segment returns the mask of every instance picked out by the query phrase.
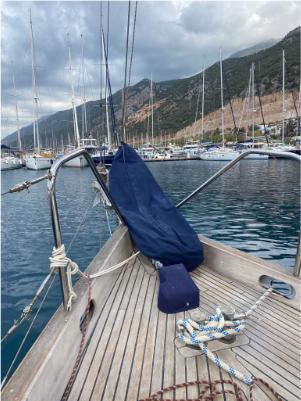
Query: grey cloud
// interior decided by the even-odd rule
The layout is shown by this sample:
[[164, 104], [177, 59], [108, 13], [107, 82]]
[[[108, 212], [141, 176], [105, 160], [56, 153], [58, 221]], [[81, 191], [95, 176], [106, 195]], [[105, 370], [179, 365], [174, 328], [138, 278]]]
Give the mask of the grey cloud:
[[[222, 46], [224, 58], [240, 49], [251, 46], [265, 39], [281, 37], [299, 24], [300, 3], [287, 1], [279, 2], [225, 2], [187, 1], [143, 2], [139, 1], [135, 46], [131, 83], [134, 83], [152, 74], [155, 81], [179, 78], [195, 74], [201, 70], [204, 62], [208, 65], [217, 60], [219, 47]], [[16, 83], [19, 94], [19, 104], [23, 112], [22, 123], [27, 123], [32, 112], [30, 40], [28, 18], [28, 9], [31, 7], [35, 40], [38, 71], [38, 84], [42, 115], [70, 107], [70, 86], [68, 68], [68, 53], [65, 33], [70, 32], [70, 39], [76, 88], [78, 84], [81, 59], [81, 47], [80, 34], [84, 34], [86, 69], [87, 67], [87, 99], [98, 99], [100, 88], [99, 66], [100, 60], [100, 3], [95, 1], [65, 1], [61, 2], [41, 1], [32, 2], [2, 2], [2, 32], [1, 55], [2, 77], [1, 79], [3, 114], [8, 114], [12, 122], [14, 118], [14, 98], [12, 94], [11, 59], [15, 62]], [[113, 90], [119, 89], [123, 84], [127, 11], [127, 2], [115, 2], [110, 2], [110, 41], [109, 58], [111, 79]], [[106, 1], [103, 1], [103, 24], [106, 31]], [[4, 135], [13, 130], [5, 129]]]

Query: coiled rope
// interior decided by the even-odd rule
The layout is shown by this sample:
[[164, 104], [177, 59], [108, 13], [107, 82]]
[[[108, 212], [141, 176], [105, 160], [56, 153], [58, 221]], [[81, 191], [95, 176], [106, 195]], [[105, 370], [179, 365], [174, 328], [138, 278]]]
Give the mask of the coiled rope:
[[[173, 398], [163, 398], [164, 393], [176, 390], [182, 388], [187, 388], [193, 386], [204, 386], [201, 388], [199, 388], [199, 396], [196, 398], [191, 399], [191, 398], [186, 399], [185, 401], [213, 401], [217, 397], [228, 394], [235, 396], [236, 401], [243, 401], [246, 399], [243, 391], [241, 387], [231, 379], [229, 380], [217, 380], [213, 381], [203, 380], [189, 381], [184, 383], [172, 385], [172, 386], [164, 388], [154, 393], [146, 398], [139, 399], [139, 401], [178, 401]], [[260, 378], [252, 377], [252, 383], [249, 388], [249, 400], [254, 401], [253, 393], [255, 385], [261, 384], [263, 386], [270, 392], [271, 392], [277, 401], [284, 401], [282, 397], [265, 381]], [[225, 389], [223, 385], [228, 385], [232, 386], [232, 389]], [[183, 401], [185, 400], [181, 399], [179, 401]], [[218, 386], [221, 386], [220, 390]]]
[[65, 246], [62, 245], [58, 248], [53, 248], [52, 255], [49, 259], [50, 261], [50, 269], [58, 268], [58, 269], [62, 268], [66, 268], [68, 291], [69, 297], [67, 303], [67, 310], [71, 310], [72, 300], [74, 300], [78, 297], [73, 289], [72, 280], [72, 275], [74, 275], [80, 271], [78, 265], [66, 256], [65, 250]]
[[53, 248], [52, 255], [49, 259], [50, 259], [50, 269], [59, 268], [66, 268], [67, 281], [69, 296], [67, 303], [67, 310], [71, 310], [72, 301], [78, 297], [73, 289], [72, 280], [72, 276], [78, 273], [82, 276], [86, 278], [88, 276], [91, 280], [113, 272], [114, 271], [120, 268], [136, 257], [141, 251], [137, 251], [129, 257], [122, 261], [106, 269], [100, 271], [94, 274], [88, 275], [81, 271], [79, 267], [76, 263], [66, 256], [65, 250], [65, 246], [61, 244], [61, 246], [57, 248]]
[[241, 373], [221, 360], [217, 355], [209, 350], [206, 343], [213, 340], [218, 340], [227, 336], [240, 333], [245, 328], [246, 322], [245, 320], [230, 321], [225, 321], [224, 316], [221, 310], [217, 307], [216, 311], [216, 315], [210, 316], [205, 325], [196, 322], [191, 319], [182, 319], [177, 322], [179, 333], [178, 337], [181, 342], [187, 345], [198, 345], [204, 354], [217, 366], [227, 371], [232, 376], [248, 385], [252, 384], [252, 379], [250, 375], [245, 375]]
[[224, 315], [220, 308], [216, 308], [216, 314], [208, 317], [208, 319], [202, 324], [190, 319], [180, 319], [177, 323], [177, 327], [179, 332], [178, 337], [181, 342], [187, 345], [198, 345], [204, 354], [218, 367], [223, 369], [229, 373], [229, 375], [234, 377], [248, 385], [251, 385], [253, 381], [251, 375], [245, 375], [238, 371], [233, 367], [222, 361], [217, 354], [209, 350], [206, 344], [210, 341], [215, 340], [219, 340], [228, 336], [240, 333], [246, 327], [246, 320], [240, 320], [246, 318], [252, 314], [268, 295], [273, 291], [272, 287], [267, 290], [247, 312], [234, 316], [233, 320], [225, 320]]

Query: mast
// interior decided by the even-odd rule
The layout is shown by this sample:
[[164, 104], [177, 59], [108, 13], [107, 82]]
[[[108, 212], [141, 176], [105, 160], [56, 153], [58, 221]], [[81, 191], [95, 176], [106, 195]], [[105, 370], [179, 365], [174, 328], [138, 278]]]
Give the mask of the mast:
[[224, 134], [224, 113], [223, 94], [223, 81], [222, 62], [222, 52], [220, 47], [220, 80], [221, 98], [221, 121], [222, 139], [222, 147], [223, 149], [225, 145]]
[[40, 153], [39, 129], [38, 124], [38, 101], [39, 99], [37, 94], [36, 83], [36, 59], [35, 54], [34, 39], [31, 14], [31, 9], [29, 9], [29, 19], [30, 25], [31, 41], [31, 45], [32, 67], [32, 79], [33, 101], [33, 120], [34, 142], [34, 147], [38, 147], [37, 148], [38, 153]]
[[154, 140], [153, 123], [153, 90], [152, 73], [151, 75], [151, 79], [150, 94], [150, 98], [151, 114], [151, 132], [152, 142], [152, 146], [154, 146]]
[[201, 136], [203, 142], [204, 136], [204, 91], [205, 75], [205, 67], [203, 68], [202, 85], [202, 117], [201, 124], [202, 122], [201, 129]]
[[86, 135], [88, 130], [87, 129], [87, 122], [86, 103], [85, 83], [85, 71], [84, 52], [84, 43], [83, 34], [81, 34], [82, 48], [82, 60], [81, 64], [82, 74], [82, 94], [83, 98], [82, 113], [82, 137], [83, 139]]
[[[100, 76], [100, 93], [99, 97], [100, 101], [100, 114], [101, 120], [104, 126], [105, 124], [103, 114], [102, 102], [103, 96], [103, 47], [102, 32], [103, 28], [102, 23], [103, 15], [102, 0], [100, 0], [100, 16], [99, 14], [100, 19], [99, 23], [100, 23], [100, 72], [99, 70]], [[99, 134], [98, 141], [99, 139], [99, 144], [102, 144], [103, 138], [103, 134], [102, 136], [101, 130], [99, 130]]]
[[19, 117], [18, 106], [17, 93], [15, 83], [15, 78], [13, 62], [12, 63], [12, 76], [14, 92], [16, 100], [15, 107], [16, 113], [17, 131], [18, 145], [20, 152], [22, 149], [21, 139], [20, 130]]
[[284, 145], [285, 127], [285, 51], [283, 48], [282, 55], [282, 111], [283, 115], [282, 122], [282, 142]]
[[103, 18], [102, 9], [102, 0], [100, 0], [100, 39], [100, 78], [100, 101], [101, 103], [103, 92], [103, 80], [102, 82], [103, 74], [103, 48], [102, 31], [103, 29], [102, 24], [102, 16]]
[[[112, 145], [111, 140], [111, 135], [109, 121], [108, 102], [108, 98], [107, 94], [108, 90], [108, 78], [106, 70], [105, 72], [105, 94], [104, 92], [105, 99], [106, 117], [107, 136], [108, 150], [111, 150]], [[102, 59], [106, 58], [105, 57], [105, 50], [104, 35], [102, 31]]]
[[251, 77], [252, 85], [252, 147], [254, 147], [255, 129], [255, 92], [254, 74], [254, 72], [255, 66], [253, 62], [251, 67], [252, 79]]
[[73, 80], [72, 66], [71, 57], [71, 48], [69, 38], [69, 32], [67, 35], [68, 44], [69, 56], [69, 67], [70, 75], [71, 91], [72, 99], [73, 119], [74, 131], [75, 141], [75, 145], [78, 149], [80, 146], [80, 139], [78, 126], [77, 113], [75, 105], [75, 98]]
[[149, 97], [148, 107], [149, 111], [147, 118], [147, 123], [146, 138], [146, 142], [148, 145], [149, 141], [149, 129], [150, 121], [151, 105], [151, 97]]

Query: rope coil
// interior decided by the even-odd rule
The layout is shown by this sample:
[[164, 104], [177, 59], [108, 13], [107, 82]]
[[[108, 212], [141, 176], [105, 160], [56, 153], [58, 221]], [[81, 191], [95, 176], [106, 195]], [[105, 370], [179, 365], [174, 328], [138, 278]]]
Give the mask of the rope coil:
[[217, 366], [227, 371], [232, 376], [248, 385], [252, 383], [251, 375], [245, 375], [241, 373], [221, 360], [218, 355], [209, 350], [206, 343], [213, 340], [218, 340], [227, 336], [240, 333], [245, 328], [246, 320], [226, 321], [224, 320], [224, 316], [220, 308], [216, 308], [216, 315], [210, 316], [205, 324], [201, 324], [196, 322], [191, 319], [182, 319], [177, 322], [177, 327], [179, 332], [178, 337], [181, 342], [187, 345], [198, 345], [204, 354]]
[[[231, 380], [200, 380], [190, 381], [183, 383], [173, 385], [162, 389], [157, 391], [146, 398], [139, 399], [139, 401], [208, 401], [212, 401], [221, 395], [225, 396], [227, 394], [234, 395], [236, 400], [236, 401], [240, 401], [247, 400], [242, 389], [237, 383], [230, 379]], [[199, 394], [197, 398], [186, 398], [186, 400], [177, 400], [174, 398], [163, 398], [164, 393], [176, 390], [182, 388], [186, 388], [197, 385], [198, 386], [204, 386], [199, 388]], [[283, 399], [267, 382], [260, 378], [252, 377], [252, 383], [249, 388], [249, 400], [254, 401], [254, 395], [253, 393], [255, 385], [262, 385], [274, 396], [277, 401], [284, 401]], [[225, 389], [223, 385], [233, 386], [229, 389]], [[220, 390], [217, 386], [221, 386]]]
[[[67, 303], [67, 310], [71, 310], [72, 302], [74, 300], [78, 297], [77, 296], [73, 288], [72, 281], [72, 276], [78, 273], [82, 276], [86, 278], [88, 276], [83, 272], [81, 271], [79, 267], [76, 263], [66, 256], [65, 249], [64, 244], [57, 248], [53, 248], [52, 255], [49, 259], [50, 261], [50, 266], [51, 270], [59, 268], [66, 268], [67, 281], [69, 297]], [[138, 251], [129, 257], [122, 261], [106, 269], [94, 274], [89, 275], [89, 280], [94, 279], [110, 273], [120, 268], [126, 264], [140, 253], [140, 251]]]
[[65, 246], [63, 244], [57, 248], [53, 248], [52, 255], [49, 259], [50, 261], [50, 268], [53, 269], [62, 268], [66, 268], [67, 281], [69, 297], [67, 303], [67, 310], [71, 310], [72, 302], [74, 300], [78, 297], [73, 289], [72, 280], [72, 276], [81, 271], [78, 266], [78, 265], [66, 256], [65, 250]]
[[271, 287], [264, 293], [248, 311], [242, 314], [235, 315], [233, 320], [225, 320], [224, 315], [220, 308], [216, 308], [216, 314], [208, 317], [204, 323], [200, 323], [190, 319], [182, 319], [177, 321], [178, 335], [178, 340], [187, 345], [198, 345], [204, 354], [217, 366], [227, 371], [229, 375], [234, 377], [250, 386], [253, 382], [252, 376], [243, 374], [231, 366], [221, 360], [216, 353], [214, 353], [208, 349], [207, 342], [215, 340], [219, 340], [231, 335], [236, 335], [244, 330], [246, 323], [245, 319], [251, 315], [263, 301], [266, 297], [270, 295], [273, 290]]

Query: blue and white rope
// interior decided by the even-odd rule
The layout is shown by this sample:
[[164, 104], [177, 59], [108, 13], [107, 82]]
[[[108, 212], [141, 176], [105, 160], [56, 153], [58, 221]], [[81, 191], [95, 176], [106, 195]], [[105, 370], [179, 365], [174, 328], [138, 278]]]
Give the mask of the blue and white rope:
[[245, 320], [225, 321], [224, 316], [220, 308], [216, 308], [216, 315], [210, 316], [204, 325], [196, 322], [191, 319], [182, 319], [177, 322], [177, 326], [179, 334], [178, 335], [179, 340], [185, 344], [190, 345], [198, 345], [204, 354], [217, 366], [227, 371], [231, 375], [242, 381], [248, 385], [252, 383], [252, 379], [250, 375], [244, 375], [221, 360], [218, 355], [210, 351], [207, 346], [206, 343], [213, 340], [218, 340], [227, 336], [240, 333], [245, 328], [246, 322]]
[[220, 308], [216, 308], [216, 314], [208, 317], [206, 321], [202, 324], [190, 319], [182, 319], [177, 321], [178, 337], [182, 343], [190, 345], [198, 345], [204, 354], [217, 366], [225, 370], [232, 376], [248, 385], [253, 384], [252, 376], [243, 374], [221, 360], [218, 355], [210, 351], [206, 345], [209, 341], [218, 340], [227, 336], [235, 335], [243, 331], [246, 325], [246, 319], [263, 301], [274, 289], [269, 288], [247, 312], [234, 316], [234, 320], [225, 321], [223, 313]]

